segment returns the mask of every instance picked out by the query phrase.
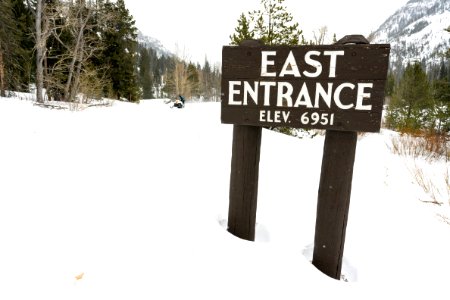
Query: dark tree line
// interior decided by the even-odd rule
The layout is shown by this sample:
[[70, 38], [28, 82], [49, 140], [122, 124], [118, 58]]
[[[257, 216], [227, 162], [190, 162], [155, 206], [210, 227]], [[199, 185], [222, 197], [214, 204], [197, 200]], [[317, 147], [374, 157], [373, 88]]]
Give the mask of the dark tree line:
[[[135, 22], [127, 9], [123, 0], [112, 1], [104, 0], [1, 0], [0, 5], [0, 94], [5, 97], [7, 90], [14, 91], [29, 92], [36, 87], [37, 101], [42, 102], [44, 98], [59, 101], [80, 102], [102, 97], [106, 97], [134, 102], [142, 99], [173, 96], [177, 93], [185, 93], [190, 97], [211, 97], [220, 95], [220, 71], [218, 67], [212, 69], [206, 60], [203, 67], [181, 60], [173, 55], [157, 55], [155, 50], [138, 43]], [[186, 87], [177, 86], [175, 73], [180, 64], [187, 70], [185, 74], [188, 78]]]
[[21, 0], [5, 0], [0, 2], [0, 92], [3, 97], [7, 89], [18, 90], [26, 90], [31, 82], [34, 80], [34, 72], [35, 68], [33, 58], [33, 53], [34, 41], [33, 37], [34, 27], [34, 17], [29, 7]]

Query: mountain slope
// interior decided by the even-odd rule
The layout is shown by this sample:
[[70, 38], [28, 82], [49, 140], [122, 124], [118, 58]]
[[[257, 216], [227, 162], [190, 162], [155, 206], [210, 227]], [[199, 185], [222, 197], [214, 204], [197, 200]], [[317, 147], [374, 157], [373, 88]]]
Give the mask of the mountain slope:
[[167, 50], [164, 46], [158, 39], [148, 36], [144, 35], [141, 31], [138, 31], [138, 35], [137, 40], [139, 44], [143, 45], [148, 48], [154, 49], [157, 53], [159, 58], [161, 55], [170, 56], [172, 55], [169, 50]]
[[428, 67], [439, 64], [442, 59], [442, 53], [446, 51], [450, 46], [450, 34], [443, 29], [450, 27], [450, 1], [446, 0], [411, 0], [385, 21], [375, 33], [375, 43], [391, 43], [391, 67], [395, 69], [400, 69], [408, 64], [408, 62], [419, 61]]

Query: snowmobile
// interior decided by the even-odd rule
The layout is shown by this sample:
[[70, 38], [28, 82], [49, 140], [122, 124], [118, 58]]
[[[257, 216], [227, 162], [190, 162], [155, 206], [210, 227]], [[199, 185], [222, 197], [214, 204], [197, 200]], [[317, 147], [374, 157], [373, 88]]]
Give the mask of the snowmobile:
[[183, 96], [179, 95], [179, 99], [176, 99], [174, 103], [171, 106], [172, 109], [174, 107], [179, 108], [184, 108], [184, 106], [185, 100]]

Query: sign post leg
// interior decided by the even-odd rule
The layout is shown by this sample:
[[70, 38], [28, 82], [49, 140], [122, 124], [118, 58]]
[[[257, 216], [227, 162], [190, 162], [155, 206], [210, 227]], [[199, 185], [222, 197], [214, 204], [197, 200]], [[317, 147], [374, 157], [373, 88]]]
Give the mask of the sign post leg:
[[313, 258], [312, 263], [322, 272], [331, 277], [339, 280], [341, 275], [342, 262], [350, 200], [353, 170], [357, 138], [357, 132], [333, 131], [327, 130], [325, 139], [318, 198], [316, 223]]
[[249, 241], [254, 241], [255, 237], [256, 214], [260, 152], [262, 128], [260, 127], [241, 125], [234, 125], [230, 181], [229, 207], [228, 222], [228, 231], [236, 236]]

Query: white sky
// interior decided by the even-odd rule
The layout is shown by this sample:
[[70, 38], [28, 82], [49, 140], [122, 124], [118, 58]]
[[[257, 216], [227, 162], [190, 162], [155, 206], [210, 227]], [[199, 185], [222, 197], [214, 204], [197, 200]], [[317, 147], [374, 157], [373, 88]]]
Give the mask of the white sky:
[[[240, 14], [261, 8], [260, 0], [225, 0], [221, 1], [203, 0], [191, 0], [187, 1], [175, 0], [125, 0], [126, 5], [136, 21], [136, 25], [144, 34], [156, 38], [162, 42], [165, 47], [175, 53], [178, 48], [178, 54], [192, 61], [203, 63], [206, 56], [211, 64], [221, 61], [221, 50], [223, 45], [228, 45], [230, 41], [229, 37], [234, 31]], [[362, 34], [366, 36], [372, 31], [376, 30], [387, 18], [409, 0], [338, 0], [286, 0], [284, 4], [301, 28], [306, 39], [312, 39], [313, 32], [326, 25], [331, 39], [335, 32], [338, 39], [347, 34]]]

